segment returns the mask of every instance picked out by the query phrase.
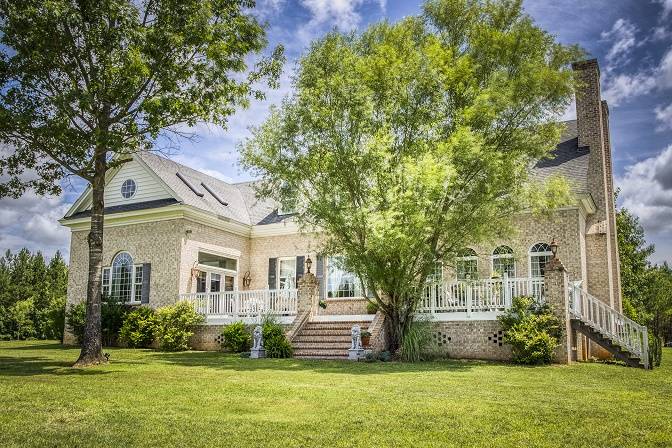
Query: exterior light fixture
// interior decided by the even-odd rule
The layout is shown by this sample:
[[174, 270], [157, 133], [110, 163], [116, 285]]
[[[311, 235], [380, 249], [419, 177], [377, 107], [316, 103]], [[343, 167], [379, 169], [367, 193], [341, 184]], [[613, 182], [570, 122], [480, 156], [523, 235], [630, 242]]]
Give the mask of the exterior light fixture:
[[307, 270], [307, 273], [311, 273], [311, 267], [313, 262], [312, 261], [310, 257], [310, 255], [308, 255], [306, 260], [305, 262]]
[[551, 253], [553, 254], [553, 258], [556, 258], [557, 256], [558, 243], [557, 243], [554, 238], [550, 244]]

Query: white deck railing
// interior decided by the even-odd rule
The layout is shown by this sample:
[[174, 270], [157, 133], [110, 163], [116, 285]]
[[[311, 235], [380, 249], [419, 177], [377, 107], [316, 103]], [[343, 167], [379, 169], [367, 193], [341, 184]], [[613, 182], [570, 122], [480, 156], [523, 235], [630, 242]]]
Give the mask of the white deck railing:
[[297, 312], [297, 289], [265, 290], [255, 290], [220, 292], [180, 294], [180, 300], [185, 300], [192, 303], [196, 311], [206, 316], [208, 320], [213, 318], [225, 320], [234, 320], [248, 318], [258, 318], [264, 315], [270, 314], [278, 317], [295, 316]]
[[578, 286], [571, 286], [570, 291], [570, 312], [572, 316], [580, 320], [639, 358], [648, 369], [648, 332], [647, 328], [633, 321], [582, 289]]
[[472, 313], [497, 313], [509, 308], [513, 297], [522, 296], [530, 296], [541, 302], [544, 297], [544, 289], [543, 278], [505, 278], [468, 281], [458, 281], [447, 283], [432, 282], [426, 286], [418, 311], [424, 313], [440, 314], [445, 313], [458, 313], [463, 314], [467, 317], [471, 317]]

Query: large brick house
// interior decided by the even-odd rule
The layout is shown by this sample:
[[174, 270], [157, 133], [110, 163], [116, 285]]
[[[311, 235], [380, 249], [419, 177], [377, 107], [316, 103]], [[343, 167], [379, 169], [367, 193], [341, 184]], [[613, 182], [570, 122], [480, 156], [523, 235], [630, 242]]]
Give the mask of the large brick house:
[[[297, 355], [314, 356], [345, 356], [351, 322], [360, 322], [379, 333], [379, 315], [367, 315], [366, 302], [353, 276], [339, 268], [337, 260], [319, 256], [319, 234], [301, 234], [290, 213], [272, 201], [256, 199], [253, 182], [230, 184], [157, 155], [144, 153], [109, 173], [105, 196], [105, 222], [103, 291], [120, 296], [130, 303], [158, 307], [183, 299], [192, 300], [209, 319], [193, 340], [196, 348], [217, 349], [221, 326], [238, 319], [254, 320], [262, 311], [275, 311], [290, 327]], [[510, 303], [510, 295], [521, 293], [543, 296], [546, 263], [551, 259], [551, 240], [558, 242], [557, 255], [564, 265], [569, 284], [595, 299], [620, 316], [621, 304], [608, 107], [600, 95], [600, 74], [596, 59], [577, 63], [574, 68], [582, 83], [576, 99], [577, 120], [566, 123], [566, 130], [551, 159], [538, 161], [531, 174], [540, 179], [559, 174], [569, 179], [577, 202], [542, 218], [526, 212], [516, 217], [517, 232], [508, 238], [466, 248], [461, 257], [437, 276], [438, 289], [429, 288], [422, 310], [436, 316], [435, 339], [451, 356], [502, 359], [510, 356], [509, 348], [501, 343], [501, 334], [495, 316]], [[68, 303], [83, 301], [86, 295], [87, 267], [87, 234], [90, 222], [90, 190], [85, 191], [60, 222], [72, 230]], [[318, 299], [326, 302], [326, 309], [312, 305], [303, 317], [297, 289], [309, 256], [318, 282]], [[588, 340], [573, 333], [570, 343], [575, 359], [588, 354]]]

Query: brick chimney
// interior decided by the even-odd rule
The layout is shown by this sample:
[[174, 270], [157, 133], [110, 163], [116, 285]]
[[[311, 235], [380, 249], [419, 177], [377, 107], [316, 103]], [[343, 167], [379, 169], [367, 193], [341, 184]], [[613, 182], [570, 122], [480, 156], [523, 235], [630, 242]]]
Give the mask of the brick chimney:
[[572, 68], [574, 69], [577, 83], [576, 92], [576, 106], [578, 141], [578, 147], [589, 148], [590, 154], [588, 180], [590, 192], [598, 210], [595, 217], [599, 220], [606, 220], [607, 196], [607, 166], [611, 164], [607, 162], [605, 140], [605, 118], [608, 118], [608, 109], [604, 110], [600, 90], [600, 70], [596, 59], [592, 59], [573, 63]]

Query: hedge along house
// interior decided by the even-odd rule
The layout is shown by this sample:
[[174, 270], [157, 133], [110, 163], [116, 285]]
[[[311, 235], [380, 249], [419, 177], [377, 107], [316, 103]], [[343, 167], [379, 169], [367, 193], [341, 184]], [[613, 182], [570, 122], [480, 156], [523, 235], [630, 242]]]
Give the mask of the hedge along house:
[[[191, 341], [196, 348], [218, 349], [222, 326], [237, 320], [256, 322], [263, 313], [275, 313], [287, 326], [297, 357], [345, 357], [350, 344], [350, 327], [356, 322], [373, 333], [374, 345], [381, 345], [383, 334], [382, 314], [367, 314], [367, 302], [355, 276], [341, 269], [337, 258], [322, 257], [314, 251], [319, 247], [319, 234], [300, 233], [291, 213], [275, 203], [255, 197], [254, 182], [230, 184], [151, 153], [143, 153], [108, 174], [106, 193], [103, 284], [104, 292], [131, 304], [157, 307], [188, 299], [207, 319]], [[514, 219], [518, 231], [507, 240], [465, 248], [452, 267], [439, 268], [425, 291], [419, 312], [431, 315], [435, 323], [434, 339], [448, 355], [467, 358], [508, 359], [511, 351], [502, 341], [502, 332], [495, 317], [510, 305], [512, 297], [523, 294], [558, 303], [567, 324], [567, 359], [581, 359], [598, 352], [596, 342], [615, 355], [636, 364], [644, 363], [644, 330], [621, 315], [620, 277], [616, 235], [608, 108], [600, 96], [599, 71], [596, 59], [578, 63], [573, 67], [582, 83], [576, 99], [577, 120], [566, 123], [565, 133], [550, 159], [539, 161], [531, 172], [539, 181], [558, 174], [568, 178], [577, 201], [542, 218], [525, 212]], [[60, 222], [72, 229], [68, 304], [85, 299], [88, 256], [86, 239], [90, 223], [90, 191], [85, 191]], [[66, 342], [73, 342], [72, 335], [66, 334]]]

